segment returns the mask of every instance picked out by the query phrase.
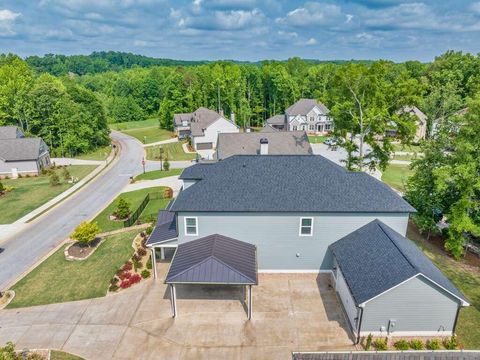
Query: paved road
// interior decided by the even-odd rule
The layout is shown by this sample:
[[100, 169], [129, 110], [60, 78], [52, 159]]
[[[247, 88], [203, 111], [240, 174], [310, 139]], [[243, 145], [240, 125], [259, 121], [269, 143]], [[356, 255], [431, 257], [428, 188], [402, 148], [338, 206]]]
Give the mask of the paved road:
[[115, 198], [129, 182], [129, 177], [141, 172], [141, 160], [144, 155], [144, 150], [140, 142], [133, 138], [118, 132], [112, 132], [112, 138], [120, 144], [121, 150], [117, 160], [96, 178], [80, 190], [47, 213], [28, 224], [26, 228], [15, 236], [5, 240], [0, 240], [0, 244], [5, 250], [0, 256], [0, 291], [26, 271], [52, 249], [62, 242], [65, 238], [80, 222], [91, 218], [107, 204]]

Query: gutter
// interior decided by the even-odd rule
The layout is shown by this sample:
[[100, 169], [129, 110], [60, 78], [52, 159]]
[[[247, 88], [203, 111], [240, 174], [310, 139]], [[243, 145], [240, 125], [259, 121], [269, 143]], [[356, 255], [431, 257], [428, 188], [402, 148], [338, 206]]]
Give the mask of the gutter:
[[359, 322], [357, 330], [357, 338], [355, 344], [356, 345], [358, 345], [360, 343], [361, 335], [360, 337], [361, 329], [361, 328], [363, 317], [364, 308], [361, 306], [360, 306], [357, 308], [361, 310], [360, 315]]

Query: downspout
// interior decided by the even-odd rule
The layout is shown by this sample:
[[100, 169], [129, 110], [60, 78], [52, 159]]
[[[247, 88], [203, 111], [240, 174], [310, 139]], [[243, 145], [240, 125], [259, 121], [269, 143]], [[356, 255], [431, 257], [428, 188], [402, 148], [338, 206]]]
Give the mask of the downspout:
[[357, 331], [357, 338], [355, 344], [356, 345], [358, 345], [360, 342], [361, 337], [360, 335], [362, 322], [363, 316], [363, 311], [364, 311], [363, 307], [359, 307], [360, 311], [359, 323]]
[[454, 335], [456, 331], [455, 332], [459, 316], [460, 310], [462, 306], [459, 304], [457, 308], [457, 310], [455, 318], [453, 327], [452, 331], [452, 335]]

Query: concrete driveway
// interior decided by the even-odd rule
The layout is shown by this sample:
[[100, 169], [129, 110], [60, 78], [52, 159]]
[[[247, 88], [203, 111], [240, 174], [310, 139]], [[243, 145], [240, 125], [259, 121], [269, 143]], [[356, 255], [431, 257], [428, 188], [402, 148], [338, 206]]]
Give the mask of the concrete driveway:
[[259, 285], [253, 288], [253, 318], [248, 322], [242, 300], [242, 292], [238, 289], [203, 288], [191, 286], [177, 288], [178, 318], [172, 319], [168, 290], [162, 281], [168, 267], [168, 263], [159, 263], [159, 280], [151, 280], [119, 294], [97, 299], [19, 309], [0, 311], [0, 344], [10, 340], [15, 342], [19, 348], [57, 348], [91, 359], [290, 359], [292, 351], [353, 350], [352, 342], [347, 333], [345, 319], [333, 290], [328, 287], [328, 275], [302, 274], [259, 274]]

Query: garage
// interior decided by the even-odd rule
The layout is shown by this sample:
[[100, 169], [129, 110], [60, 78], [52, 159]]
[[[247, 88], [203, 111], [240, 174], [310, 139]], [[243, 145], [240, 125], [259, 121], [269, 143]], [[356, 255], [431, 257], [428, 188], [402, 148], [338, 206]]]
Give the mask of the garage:
[[208, 150], [213, 149], [213, 143], [211, 142], [207, 142], [203, 143], [197, 143], [196, 146], [197, 150]]
[[463, 295], [423, 253], [412, 241], [404, 237], [377, 219], [332, 244], [329, 248], [334, 258], [334, 278], [337, 295], [343, 306], [345, 314], [357, 339], [370, 334], [377, 336], [449, 336], [454, 334], [459, 312], [462, 307], [469, 306], [469, 302]]

